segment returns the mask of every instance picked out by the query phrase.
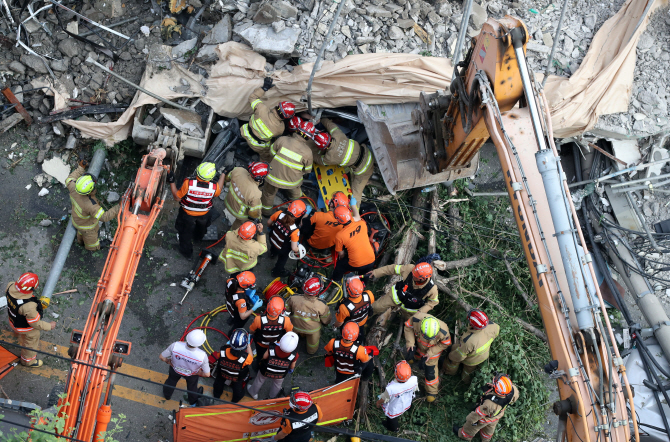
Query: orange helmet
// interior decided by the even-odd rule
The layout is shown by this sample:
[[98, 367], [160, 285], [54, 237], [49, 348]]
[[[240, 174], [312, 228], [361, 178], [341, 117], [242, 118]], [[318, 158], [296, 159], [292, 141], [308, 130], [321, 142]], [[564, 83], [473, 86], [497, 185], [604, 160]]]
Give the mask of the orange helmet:
[[289, 204], [288, 208], [288, 212], [292, 214], [295, 218], [300, 218], [306, 211], [306, 207], [305, 203], [301, 200], [294, 200]]
[[355, 297], [360, 296], [363, 292], [364, 288], [364, 284], [359, 277], [355, 276], [357, 277], [352, 277], [347, 280], [346, 284], [347, 292], [349, 297]]
[[345, 323], [342, 329], [342, 338], [349, 341], [354, 341], [358, 338], [360, 330], [359, 326], [356, 322], [350, 321]]
[[252, 272], [248, 271], [243, 271], [236, 276], [238, 283], [240, 288], [245, 289], [250, 288], [254, 286], [256, 282], [256, 277]]
[[415, 282], [419, 283], [423, 283], [427, 281], [431, 277], [433, 273], [433, 269], [431, 264], [423, 262], [416, 265], [412, 271], [413, 278]]
[[284, 312], [285, 306], [284, 300], [279, 296], [273, 296], [269, 301], [266, 310], [267, 315], [274, 319], [279, 316]]
[[255, 224], [250, 221], [246, 221], [239, 227], [238, 231], [238, 235], [244, 240], [249, 240], [253, 238], [256, 233], [257, 229]]
[[321, 290], [321, 280], [317, 277], [310, 277], [303, 285], [303, 289], [304, 293], [311, 296], [315, 296], [319, 294]]
[[330, 207], [335, 208], [339, 206], [347, 206], [349, 205], [349, 201], [345, 194], [340, 191], [336, 191], [333, 195], [330, 202]]
[[340, 224], [345, 225], [349, 224], [352, 220], [351, 213], [348, 207], [344, 206], [339, 206], [334, 209], [333, 213], [335, 218]]
[[39, 277], [34, 273], [30, 272], [26, 272], [19, 277], [15, 283], [15, 286], [18, 291], [23, 294], [28, 294], [32, 293], [39, 283]]
[[497, 376], [494, 380], [494, 390], [497, 395], [502, 396], [506, 396], [512, 392], [512, 384], [511, 380], [508, 375], [502, 374]]
[[396, 364], [395, 369], [395, 379], [399, 382], [403, 383], [410, 379], [412, 375], [411, 368], [407, 361], [403, 360]]

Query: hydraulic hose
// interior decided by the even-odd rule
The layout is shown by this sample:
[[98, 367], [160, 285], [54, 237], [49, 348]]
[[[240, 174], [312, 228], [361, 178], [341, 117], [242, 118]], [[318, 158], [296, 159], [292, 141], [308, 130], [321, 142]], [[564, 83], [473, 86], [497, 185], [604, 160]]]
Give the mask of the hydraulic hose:
[[[648, 357], [653, 360], [653, 358], [647, 354], [645, 350], [641, 350], [639, 353], [642, 359], [647, 378], [651, 381], [653, 379], [659, 389], [653, 389], [653, 393], [667, 434], [670, 434], [670, 424], [663, 408], [659, 395], [659, 390], [666, 400], [666, 404], [670, 404], [670, 399], [667, 392], [663, 387], [663, 384], [656, 373], [653, 368], [647, 360]], [[642, 340], [637, 336], [634, 337], [636, 343], [639, 344]]]

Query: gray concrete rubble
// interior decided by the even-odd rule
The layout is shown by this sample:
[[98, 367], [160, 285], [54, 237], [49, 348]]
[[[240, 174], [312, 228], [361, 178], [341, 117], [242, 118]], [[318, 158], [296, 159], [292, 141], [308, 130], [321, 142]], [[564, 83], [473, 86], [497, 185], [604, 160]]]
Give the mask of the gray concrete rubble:
[[253, 48], [253, 50], [262, 54], [274, 56], [282, 56], [292, 54], [301, 32], [297, 27], [286, 28], [279, 33], [275, 32], [272, 26], [255, 24], [249, 21], [238, 24], [233, 28], [233, 32], [240, 40]]

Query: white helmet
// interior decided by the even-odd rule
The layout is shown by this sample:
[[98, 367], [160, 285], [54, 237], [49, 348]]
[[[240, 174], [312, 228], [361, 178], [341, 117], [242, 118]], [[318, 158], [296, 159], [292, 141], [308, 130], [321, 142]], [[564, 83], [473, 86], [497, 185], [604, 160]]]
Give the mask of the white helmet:
[[292, 353], [297, 347], [299, 339], [298, 335], [294, 332], [288, 332], [281, 338], [279, 344], [280, 344], [280, 348], [283, 352], [288, 353]]
[[303, 259], [306, 254], [306, 249], [303, 244], [298, 244], [299, 252], [297, 256], [293, 250], [291, 250], [289, 254], [289, 258], [296, 260]]
[[194, 329], [187, 334], [186, 339], [187, 344], [192, 347], [198, 347], [202, 345], [206, 341], [206, 337], [204, 332], [200, 329]]

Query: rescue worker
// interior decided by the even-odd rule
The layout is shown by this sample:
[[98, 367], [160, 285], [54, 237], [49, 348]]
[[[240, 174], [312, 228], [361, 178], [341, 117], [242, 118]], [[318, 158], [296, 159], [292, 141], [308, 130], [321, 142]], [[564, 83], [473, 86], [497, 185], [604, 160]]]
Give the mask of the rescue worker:
[[233, 324], [232, 329], [243, 328], [247, 321], [254, 311], [263, 306], [261, 298], [252, 306], [247, 290], [251, 291], [255, 288], [256, 278], [252, 272], [248, 271], [243, 271], [235, 276], [231, 276], [226, 283], [226, 302], [227, 310], [231, 316]]
[[455, 339], [454, 346], [443, 363], [443, 368], [448, 375], [456, 375], [460, 366], [462, 365], [461, 380], [466, 383], [470, 383], [472, 373], [476, 371], [478, 367], [488, 359], [491, 344], [498, 337], [500, 330], [499, 324], [492, 323], [484, 312], [478, 309], [473, 309], [467, 314], [468, 322], [468, 329], [460, 336]]
[[383, 409], [386, 419], [383, 424], [386, 429], [392, 432], [398, 432], [400, 428], [399, 425], [399, 417], [410, 408], [411, 404], [416, 392], [419, 390], [417, 377], [412, 375], [411, 367], [404, 359], [395, 365], [395, 379], [388, 383], [384, 391], [379, 397], [376, 406]]
[[243, 271], [250, 270], [256, 266], [258, 257], [267, 251], [266, 235], [263, 232], [263, 226], [261, 223], [255, 224], [250, 221], [246, 221], [237, 229], [228, 231], [225, 236], [225, 247], [221, 252], [218, 259], [224, 262], [226, 272], [232, 275]]
[[175, 200], [180, 202], [180, 208], [176, 219], [175, 226], [179, 236], [179, 251], [185, 258], [191, 258], [193, 251], [192, 241], [201, 241], [211, 223], [211, 211], [213, 198], [220, 195], [225, 178], [225, 173], [221, 174], [217, 183], [212, 182], [217, 172], [215, 164], [210, 162], [203, 162], [196, 169], [195, 177], [191, 177], [184, 180], [179, 190], [175, 183], [174, 173], [170, 172], [166, 180], [170, 183], [171, 192]]
[[232, 389], [232, 395], [231, 402], [236, 403], [240, 401], [245, 395], [245, 384], [249, 377], [249, 367], [252, 363], [253, 357], [248, 334], [246, 330], [239, 328], [231, 332], [229, 342], [221, 347], [217, 362], [217, 373], [213, 388], [213, 397], [220, 398], [224, 389], [224, 385], [230, 385]]
[[198, 400], [199, 396], [191, 393], [202, 393], [203, 388], [198, 386], [198, 381], [199, 377], [210, 377], [210, 368], [207, 354], [203, 350], [199, 348], [205, 341], [206, 337], [203, 331], [198, 328], [189, 332], [186, 337], [186, 342], [178, 341], [173, 343], [158, 356], [160, 360], [170, 365], [168, 378], [165, 382], [163, 388], [163, 395], [166, 400], [170, 400], [173, 394], [175, 386], [182, 377], [186, 380], [188, 395], [188, 401], [191, 406], [195, 406]]
[[477, 403], [477, 407], [467, 416], [465, 424], [461, 427], [454, 425], [452, 429], [457, 436], [461, 439], [471, 441], [479, 431], [482, 441], [489, 441], [493, 436], [496, 427], [498, 423], [503, 416], [508, 405], [514, 404], [519, 399], [519, 390], [512, 382], [509, 376], [505, 374], [499, 374], [494, 379], [492, 384], [487, 384], [488, 388], [484, 387], [484, 393]]
[[337, 233], [344, 227], [334, 216], [334, 209], [339, 206], [348, 206], [349, 202], [343, 192], [335, 192], [329, 203], [330, 210], [326, 212], [316, 212], [303, 221], [300, 233], [301, 241], [305, 242], [314, 250], [320, 252], [326, 252], [334, 246]]
[[279, 296], [274, 296], [268, 302], [267, 307], [264, 313], [256, 316], [255, 317], [249, 329], [250, 333], [254, 334], [254, 341], [257, 355], [261, 356], [273, 345], [277, 342], [287, 333], [293, 331], [293, 325], [289, 317], [284, 316], [285, 308], [285, 301]]
[[411, 264], [399, 265], [388, 265], [374, 270], [365, 275], [364, 279], [365, 283], [372, 282], [384, 276], [399, 275], [402, 279], [390, 287], [386, 294], [378, 299], [373, 308], [375, 314], [380, 314], [392, 307], [399, 306], [404, 322], [417, 312], [424, 313], [430, 312], [439, 302], [437, 287], [432, 279], [433, 269], [431, 264], [423, 262], [416, 265]]
[[329, 165], [336, 165], [344, 168], [349, 173], [350, 185], [353, 196], [356, 201], [361, 201], [363, 191], [374, 171], [373, 157], [371, 152], [367, 148], [360, 146], [358, 142], [348, 138], [342, 130], [328, 118], [323, 118], [319, 121], [325, 126], [327, 132], [320, 132], [314, 135], [314, 141], [321, 154], [314, 158], [315, 163], [326, 166]]
[[65, 184], [69, 192], [70, 199], [72, 204], [71, 218], [73, 226], [77, 229], [77, 240], [79, 244], [84, 245], [85, 249], [91, 251], [95, 251], [100, 249], [100, 244], [98, 236], [99, 228], [99, 222], [107, 222], [116, 218], [119, 211], [119, 204], [113, 206], [110, 210], [106, 211], [101, 207], [96, 197], [96, 184], [97, 178], [89, 173], [85, 173], [85, 169], [88, 165], [88, 162], [84, 160], [79, 163], [79, 167], [72, 172], [65, 180]]
[[265, 381], [269, 379], [271, 383], [269, 394], [270, 400], [284, 395], [282, 385], [285, 377], [294, 371], [298, 357], [297, 347], [299, 340], [298, 334], [292, 332], [288, 332], [277, 342], [273, 342], [268, 349], [264, 351], [260, 365], [260, 369], [252, 385], [248, 387], [248, 394], [257, 401], [259, 392]]
[[335, 250], [338, 254], [337, 262], [331, 277], [332, 281], [339, 281], [345, 273], [351, 272], [361, 275], [373, 270], [376, 257], [372, 245], [370, 244], [368, 228], [366, 223], [360, 216], [354, 200], [352, 200], [352, 207], [353, 217], [347, 207], [341, 206], [334, 209], [334, 216], [338, 222], [344, 226], [335, 236]]
[[273, 108], [264, 103], [262, 99], [267, 91], [273, 86], [273, 81], [271, 77], [266, 77], [262, 87], [258, 88], [250, 95], [249, 100], [253, 113], [248, 124], [244, 124], [240, 129], [242, 138], [246, 140], [249, 147], [260, 155], [261, 161], [268, 162], [273, 158], [270, 152], [270, 146], [273, 138], [279, 137], [284, 133], [285, 127], [284, 121], [294, 116], [295, 112], [295, 106], [292, 102], [283, 101]]
[[[47, 322], [42, 320], [44, 305], [33, 293], [39, 282], [39, 278], [35, 273], [25, 272], [16, 281], [8, 284], [6, 288], [7, 311], [10, 325], [14, 333], [18, 335], [18, 344], [28, 349], [21, 349], [21, 366], [40, 368], [43, 364], [43, 360], [37, 359], [37, 353], [31, 349], [38, 349], [39, 345], [41, 330], [47, 331], [56, 329], [56, 322]], [[49, 305], [47, 300], [44, 304]]]
[[335, 384], [342, 382], [358, 373], [361, 374], [361, 380], [366, 381], [371, 377], [374, 368], [372, 359], [368, 354], [365, 347], [354, 342], [358, 339], [359, 331], [359, 326], [354, 322], [348, 322], [343, 326], [341, 335], [342, 339], [338, 340], [334, 338], [329, 341], [325, 348], [327, 356], [333, 355], [336, 372]]
[[286, 417], [281, 420], [280, 429], [275, 436], [271, 437], [267, 442], [273, 442], [283, 440], [286, 442], [308, 442], [312, 440], [312, 429], [323, 417], [323, 413], [320, 407], [312, 401], [311, 396], [305, 392], [299, 391], [297, 392], [292, 392], [289, 401], [290, 409], [284, 412]]
[[447, 325], [442, 321], [426, 313], [417, 313], [404, 323], [404, 333], [406, 344], [406, 350], [411, 364], [420, 359], [420, 367], [424, 368], [426, 395], [427, 402], [434, 402], [439, 389], [439, 360], [442, 352], [448, 348], [451, 344], [450, 334]]
[[281, 277], [288, 276], [289, 272], [284, 268], [289, 257], [289, 254], [292, 250], [295, 254], [299, 254], [299, 238], [300, 232], [299, 228], [302, 221], [302, 217], [307, 213], [307, 208], [304, 202], [298, 199], [289, 204], [287, 210], [275, 212], [270, 218], [267, 223], [270, 234], [270, 256], [273, 257], [277, 256], [277, 260], [271, 272], [272, 277]]
[[229, 184], [229, 189], [224, 203], [227, 211], [236, 219], [230, 228], [232, 230], [239, 228], [242, 224], [248, 220], [260, 220], [262, 215], [261, 212], [261, 200], [262, 192], [259, 187], [263, 184], [269, 170], [268, 163], [260, 162], [251, 162], [246, 169], [242, 167], [236, 167], [226, 174], [225, 182]]
[[286, 304], [286, 308], [287, 312], [290, 316], [295, 332], [300, 336], [306, 339], [306, 350], [309, 355], [313, 355], [318, 350], [321, 332], [321, 325], [327, 326], [330, 322], [331, 318], [331, 313], [329, 308], [325, 302], [318, 298], [322, 288], [320, 280], [316, 277], [308, 278], [303, 285], [303, 295], [294, 295], [289, 298]]
[[262, 199], [262, 212], [264, 216], [271, 216], [275, 197], [278, 189], [284, 189], [284, 193], [292, 200], [298, 200], [302, 195], [301, 187], [304, 174], [312, 172], [312, 153], [306, 143], [306, 139], [311, 139], [314, 132], [314, 124], [301, 121], [298, 117], [294, 117], [289, 124], [289, 129], [295, 128], [291, 135], [278, 138], [270, 148], [274, 158], [269, 164], [269, 173], [263, 186]]
[[345, 292], [346, 298], [342, 300], [339, 304], [334, 325], [334, 327], [339, 327], [348, 322], [355, 322], [360, 327], [358, 342], [365, 343], [365, 327], [369, 317], [372, 313], [372, 306], [375, 301], [374, 296], [370, 290], [365, 290], [365, 286], [358, 276], [347, 278], [345, 285]]

